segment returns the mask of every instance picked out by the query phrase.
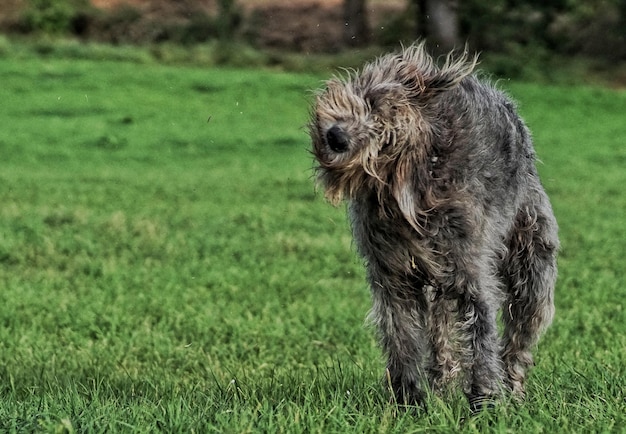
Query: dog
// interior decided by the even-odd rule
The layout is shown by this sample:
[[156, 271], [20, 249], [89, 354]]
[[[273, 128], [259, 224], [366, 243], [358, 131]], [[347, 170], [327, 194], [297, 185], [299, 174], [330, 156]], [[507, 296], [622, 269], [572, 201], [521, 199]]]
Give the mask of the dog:
[[[533, 363], [531, 351], [554, 317], [554, 289], [557, 273], [556, 257], [559, 246], [557, 222], [537, 172], [531, 135], [510, 99], [476, 74], [477, 56], [449, 54], [440, 65], [427, 52], [423, 42], [374, 59], [360, 70], [331, 78], [315, 96], [309, 126], [316, 177], [327, 198], [334, 206], [346, 200], [355, 245], [365, 264], [373, 303], [369, 318], [376, 325], [387, 360], [385, 380], [393, 392], [392, 399], [400, 405], [423, 406], [427, 391], [441, 392], [458, 377], [473, 413], [494, 405], [506, 393], [523, 399], [526, 372]], [[502, 332], [498, 332], [498, 310], [503, 322]]]

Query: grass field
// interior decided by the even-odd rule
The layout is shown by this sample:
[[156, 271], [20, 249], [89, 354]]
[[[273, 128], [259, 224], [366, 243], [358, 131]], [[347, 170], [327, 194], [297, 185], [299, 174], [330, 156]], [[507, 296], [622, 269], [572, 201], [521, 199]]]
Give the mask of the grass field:
[[535, 138], [542, 176], [560, 222], [562, 245], [554, 324], [539, 345], [524, 406], [506, 402], [492, 413], [470, 418], [462, 395], [430, 399], [428, 414], [399, 413], [388, 401], [388, 393], [379, 383], [384, 365], [372, 331], [362, 323], [370, 304], [362, 267], [354, 252], [343, 209], [333, 209], [314, 191], [305, 125], [311, 92], [324, 76], [265, 71], [164, 66], [148, 62], [75, 59], [0, 53], [0, 428], [1, 432], [442, 432], [626, 432], [626, 284], [625, 273], [626, 193], [626, 93], [591, 87], [501, 83], [517, 100]]

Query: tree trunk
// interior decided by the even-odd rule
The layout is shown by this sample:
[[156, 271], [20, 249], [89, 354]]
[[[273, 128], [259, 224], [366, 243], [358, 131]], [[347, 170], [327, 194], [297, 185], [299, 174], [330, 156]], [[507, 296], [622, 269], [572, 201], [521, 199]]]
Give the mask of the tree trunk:
[[417, 17], [417, 36], [421, 38], [427, 37], [429, 44], [435, 51], [446, 52], [459, 47], [458, 2], [461, 0], [413, 0], [415, 6]]
[[415, 8], [416, 30], [416, 37], [423, 40], [428, 38], [428, 19], [427, 6], [428, 0], [413, 0]]
[[366, 45], [369, 41], [369, 33], [367, 15], [365, 4], [365, 0], [344, 0], [344, 10], [343, 8], [344, 24], [343, 38], [345, 45], [353, 47]]
[[430, 18], [430, 35], [434, 44], [437, 44], [437, 48], [446, 52], [458, 46], [459, 41], [458, 22], [458, 0], [430, 0], [427, 4], [427, 14]]

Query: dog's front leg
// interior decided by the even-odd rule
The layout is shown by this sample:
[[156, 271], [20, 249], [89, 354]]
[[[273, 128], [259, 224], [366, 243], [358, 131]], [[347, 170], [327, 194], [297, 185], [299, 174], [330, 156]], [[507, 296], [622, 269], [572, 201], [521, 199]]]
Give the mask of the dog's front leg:
[[463, 350], [465, 354], [465, 361], [469, 374], [469, 388], [467, 394], [472, 412], [478, 412], [486, 406], [494, 406], [494, 400], [502, 391], [504, 372], [500, 355], [500, 339], [498, 335], [496, 322], [497, 306], [489, 298], [489, 292], [484, 281], [482, 286], [468, 284], [460, 302], [459, 311], [463, 319], [462, 337], [465, 341]]
[[423, 384], [426, 380], [425, 363], [428, 359], [429, 341], [426, 335], [426, 313], [425, 298], [412, 288], [407, 288], [406, 292], [398, 293], [397, 288], [391, 290], [377, 282], [373, 282], [373, 306], [370, 317], [379, 329], [381, 344], [388, 357], [386, 374], [384, 381], [392, 390], [394, 398], [399, 405], [424, 405], [424, 393]]

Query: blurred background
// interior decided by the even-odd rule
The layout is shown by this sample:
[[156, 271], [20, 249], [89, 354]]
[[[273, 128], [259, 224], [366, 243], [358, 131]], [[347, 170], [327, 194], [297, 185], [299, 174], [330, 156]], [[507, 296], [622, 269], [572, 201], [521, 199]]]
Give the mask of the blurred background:
[[85, 42], [151, 47], [153, 55], [165, 58], [178, 56], [164, 47], [184, 47], [213, 46], [205, 62], [258, 66], [264, 64], [294, 69], [308, 69], [328, 66], [328, 55], [343, 56], [337, 63], [346, 66], [358, 65], [365, 57], [425, 37], [432, 51], [442, 53], [468, 44], [471, 50], [482, 52], [483, 67], [495, 75], [509, 78], [552, 79], [569, 75], [578, 79], [600, 78], [620, 87], [626, 83], [626, 0], [289, 0], [0, 0], [0, 30], [10, 38], [72, 38]]

